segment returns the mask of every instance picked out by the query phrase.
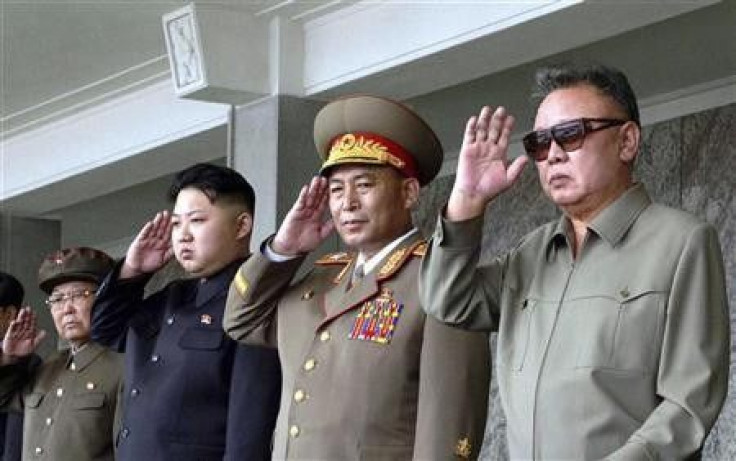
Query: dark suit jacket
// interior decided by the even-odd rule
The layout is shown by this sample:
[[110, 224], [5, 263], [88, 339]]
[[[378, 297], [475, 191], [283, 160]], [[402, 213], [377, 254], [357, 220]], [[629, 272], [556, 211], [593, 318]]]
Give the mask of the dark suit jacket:
[[12, 411], [0, 414], [0, 460], [5, 461], [20, 461], [22, 453], [23, 417], [22, 413]]
[[279, 405], [281, 378], [279, 360], [275, 351], [264, 348], [241, 346], [224, 335], [222, 328], [222, 318], [229, 284], [241, 260], [206, 280], [177, 280], [143, 300], [143, 292], [147, 277], [118, 282], [120, 264], [102, 284], [95, 304], [92, 327], [94, 340], [126, 352], [124, 411], [118, 441], [117, 460], [124, 461], [154, 460], [161, 461], [256, 460], [270, 458], [272, 435]]

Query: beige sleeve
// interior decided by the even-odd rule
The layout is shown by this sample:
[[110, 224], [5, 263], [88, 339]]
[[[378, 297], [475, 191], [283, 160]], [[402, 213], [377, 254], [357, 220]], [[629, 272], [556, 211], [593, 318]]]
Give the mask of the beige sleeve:
[[244, 344], [276, 347], [276, 331], [277, 309], [280, 298], [296, 273], [304, 258], [302, 257], [282, 262], [273, 262], [260, 252], [256, 252], [242, 264], [231, 283], [228, 295], [223, 322], [223, 328], [230, 337]]
[[457, 223], [446, 221], [440, 217], [422, 262], [419, 284], [420, 301], [427, 314], [445, 323], [476, 331], [495, 331], [498, 327], [502, 279], [505, 256], [487, 266], [478, 268], [483, 225], [482, 217], [467, 221]]

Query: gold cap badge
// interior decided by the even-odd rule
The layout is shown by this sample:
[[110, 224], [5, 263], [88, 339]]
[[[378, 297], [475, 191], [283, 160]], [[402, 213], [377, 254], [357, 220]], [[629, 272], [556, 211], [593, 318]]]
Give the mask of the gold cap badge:
[[472, 446], [469, 440], [470, 439], [466, 437], [459, 440], [458, 441], [455, 448], [455, 454], [458, 458], [466, 459], [470, 458], [472, 451]]

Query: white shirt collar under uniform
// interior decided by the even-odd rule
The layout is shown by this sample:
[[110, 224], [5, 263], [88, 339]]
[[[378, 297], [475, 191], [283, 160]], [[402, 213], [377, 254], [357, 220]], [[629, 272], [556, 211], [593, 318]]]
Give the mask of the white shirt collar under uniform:
[[385, 246], [377, 253], [367, 260], [362, 252], [359, 253], [357, 258], [355, 267], [363, 266], [363, 275], [367, 274], [373, 270], [378, 264], [381, 261], [404, 241], [417, 232], [418, 232], [418, 228], [412, 228], [412, 229]]

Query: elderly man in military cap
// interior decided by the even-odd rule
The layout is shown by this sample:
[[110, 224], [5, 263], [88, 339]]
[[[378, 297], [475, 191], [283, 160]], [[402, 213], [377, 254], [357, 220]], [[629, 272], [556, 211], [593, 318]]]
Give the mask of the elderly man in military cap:
[[39, 287], [49, 295], [47, 302], [59, 337], [69, 343], [70, 348], [56, 353], [42, 363], [30, 358], [46, 333], [38, 329], [36, 315], [27, 307], [20, 310], [16, 319], [12, 321], [4, 338], [1, 358], [0, 401], [15, 407], [23, 407], [25, 415], [23, 449], [23, 460], [46, 459], [56, 461], [113, 460], [114, 429], [117, 407], [117, 396], [122, 385], [122, 356], [90, 341], [90, 317], [96, 291], [101, 280], [113, 267], [113, 260], [106, 253], [90, 248], [81, 247], [62, 250], [51, 255], [44, 260], [39, 269]]
[[[420, 258], [426, 245], [411, 219], [411, 209], [417, 204], [420, 187], [433, 180], [442, 163], [442, 147], [429, 125], [403, 105], [377, 97], [357, 96], [336, 100], [319, 111], [314, 128], [316, 146], [324, 161], [320, 174], [305, 186], [274, 237], [267, 239], [259, 252], [241, 266], [230, 288], [224, 324], [227, 334], [244, 343], [278, 347], [284, 374], [282, 397], [274, 450], [274, 459], [346, 460], [351, 459], [438, 459], [477, 458], [486, 418], [489, 363], [487, 335], [451, 329], [425, 316], [419, 303], [417, 283]], [[326, 255], [299, 281], [295, 274], [307, 256], [335, 229], [350, 251]], [[328, 206], [333, 220], [325, 222], [323, 215]]]

